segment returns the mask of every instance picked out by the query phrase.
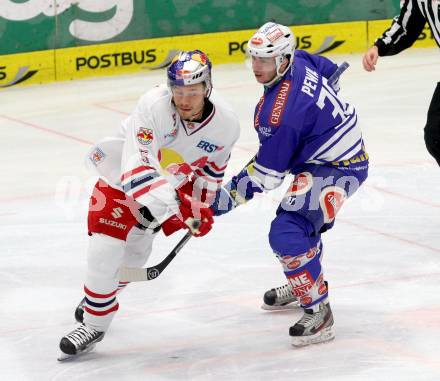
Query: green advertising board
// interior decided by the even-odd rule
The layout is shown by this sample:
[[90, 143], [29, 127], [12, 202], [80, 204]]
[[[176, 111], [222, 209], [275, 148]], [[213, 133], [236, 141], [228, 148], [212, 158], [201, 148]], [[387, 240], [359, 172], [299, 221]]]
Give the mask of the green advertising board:
[[393, 17], [399, 11], [399, 1], [370, 0], [365, 2], [349, 0], [225, 0], [0, 0], [0, 55], [123, 41], [224, 31], [231, 31], [256, 28], [265, 22], [271, 20], [287, 25], [299, 25], [361, 20], [384, 19]]

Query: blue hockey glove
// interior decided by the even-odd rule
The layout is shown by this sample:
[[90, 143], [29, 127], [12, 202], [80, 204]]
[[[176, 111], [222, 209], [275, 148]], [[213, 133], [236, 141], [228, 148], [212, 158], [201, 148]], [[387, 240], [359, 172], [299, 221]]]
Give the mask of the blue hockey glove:
[[[226, 188], [222, 186], [217, 192], [215, 199], [211, 205], [211, 209], [213, 212], [214, 216], [220, 216], [229, 212], [236, 207], [236, 204], [229, 192]], [[226, 186], [227, 186], [231, 183], [229, 182]]]
[[253, 167], [252, 169], [253, 161], [237, 175], [232, 178], [228, 183], [217, 192], [216, 197], [211, 207], [215, 216], [226, 214], [236, 207], [247, 202], [254, 197], [254, 194], [263, 192], [262, 188], [257, 183], [253, 181], [248, 172], [252, 173]]

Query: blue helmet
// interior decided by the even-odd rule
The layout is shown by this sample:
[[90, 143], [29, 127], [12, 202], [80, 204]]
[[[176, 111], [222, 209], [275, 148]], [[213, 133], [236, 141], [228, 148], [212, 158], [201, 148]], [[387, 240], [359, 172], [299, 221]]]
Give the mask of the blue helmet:
[[169, 89], [173, 86], [183, 86], [201, 83], [205, 83], [206, 91], [206, 98], [210, 96], [212, 88], [211, 71], [212, 64], [206, 54], [199, 50], [194, 50], [192, 51], [183, 51], [174, 57], [170, 65], [167, 70], [168, 83]]

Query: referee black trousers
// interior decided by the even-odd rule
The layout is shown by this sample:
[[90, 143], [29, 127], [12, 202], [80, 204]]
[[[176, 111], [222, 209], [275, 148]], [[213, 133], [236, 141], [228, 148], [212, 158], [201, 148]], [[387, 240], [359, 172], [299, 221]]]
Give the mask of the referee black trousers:
[[434, 92], [429, 108], [427, 117], [427, 121], [426, 125], [424, 129], [424, 133], [425, 143], [428, 151], [436, 160], [440, 167], [440, 82], [439, 82]]

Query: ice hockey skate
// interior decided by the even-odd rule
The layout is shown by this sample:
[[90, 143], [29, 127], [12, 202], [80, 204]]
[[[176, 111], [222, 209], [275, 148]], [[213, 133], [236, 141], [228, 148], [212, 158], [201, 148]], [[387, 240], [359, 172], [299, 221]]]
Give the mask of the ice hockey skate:
[[263, 298], [264, 302], [261, 308], [265, 310], [285, 310], [294, 308], [299, 306], [298, 299], [292, 294], [292, 288], [290, 284], [285, 284], [285, 285], [266, 291]]
[[57, 361], [62, 361], [74, 358], [78, 356], [89, 352], [94, 349], [96, 343], [102, 340], [104, 336], [104, 332], [100, 332], [83, 324], [82, 324], [67, 335], [62, 338], [59, 345], [61, 352], [62, 352]]
[[75, 311], [74, 315], [75, 319], [78, 323], [83, 323], [84, 315], [84, 306], [86, 302], [86, 298], [84, 297], [80, 302], [76, 308]]
[[291, 338], [291, 342], [293, 346], [298, 347], [306, 346], [312, 344], [323, 343], [332, 340], [335, 336], [333, 315], [328, 301], [325, 301], [320, 303], [312, 308], [304, 310], [304, 314], [300, 320], [293, 326], [289, 330], [289, 334]]

